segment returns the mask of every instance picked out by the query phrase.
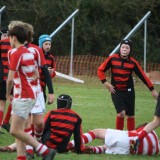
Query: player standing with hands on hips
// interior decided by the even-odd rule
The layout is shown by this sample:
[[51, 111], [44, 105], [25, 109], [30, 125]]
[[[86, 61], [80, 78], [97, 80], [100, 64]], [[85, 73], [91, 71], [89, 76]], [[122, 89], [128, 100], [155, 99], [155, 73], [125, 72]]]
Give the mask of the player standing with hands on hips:
[[[132, 48], [132, 41], [130, 40], [122, 40], [120, 44], [120, 53], [111, 55], [102, 63], [98, 69], [98, 70], [97, 74], [102, 83], [111, 93], [112, 100], [114, 105], [117, 112], [116, 123], [116, 129], [123, 130], [124, 126], [124, 119], [126, 115], [127, 121], [127, 129], [130, 131], [135, 129], [135, 95], [134, 84], [132, 75], [133, 71], [142, 81], [149, 89], [154, 97], [157, 98], [158, 94], [157, 93], [154, 89], [154, 87], [150, 80], [146, 75], [142, 69], [137, 61], [131, 56]], [[111, 83], [107, 82], [105, 72], [110, 69], [111, 69]]]

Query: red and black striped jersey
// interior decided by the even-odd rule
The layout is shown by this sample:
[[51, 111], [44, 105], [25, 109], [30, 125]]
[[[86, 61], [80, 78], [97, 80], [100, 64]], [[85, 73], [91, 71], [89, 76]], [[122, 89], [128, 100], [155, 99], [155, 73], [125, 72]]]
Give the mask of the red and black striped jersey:
[[9, 38], [5, 39], [0, 41], [0, 50], [1, 62], [2, 64], [1, 65], [2, 69], [1, 67], [1, 73], [2, 75], [1, 76], [3, 81], [6, 81], [7, 80], [8, 72], [8, 50], [11, 49], [10, 42], [9, 43]]
[[106, 82], [106, 77], [105, 72], [109, 69], [111, 69], [111, 83], [115, 88], [115, 89], [123, 91], [127, 91], [127, 89], [132, 88], [134, 88], [134, 84], [132, 75], [133, 71], [143, 82], [150, 90], [153, 90], [154, 88], [152, 83], [148, 77], [146, 75], [142, 69], [139, 64], [133, 57], [129, 57], [128, 59], [122, 59], [119, 54], [113, 54], [113, 55], [108, 57], [100, 66], [98, 69], [97, 74], [97, 75], [102, 82], [102, 83]]
[[[48, 54], [44, 54], [44, 55], [46, 62], [47, 67], [52, 67], [50, 68], [54, 69], [54, 71], [51, 75], [50, 73], [51, 78], [54, 78], [56, 75], [55, 71], [56, 71], [56, 65], [54, 57], [51, 53], [46, 53]], [[46, 85], [45, 81], [44, 76], [42, 73], [40, 76], [41, 81], [41, 85], [42, 87]]]
[[53, 110], [48, 113], [46, 119], [45, 125], [44, 132], [42, 136], [42, 142], [50, 148], [52, 148], [58, 150], [58, 152], [65, 152], [68, 144], [73, 133], [74, 135], [76, 153], [81, 153], [83, 149], [82, 138], [82, 130], [81, 126], [82, 120], [78, 114], [72, 110], [70, 109], [56, 109], [58, 110]]

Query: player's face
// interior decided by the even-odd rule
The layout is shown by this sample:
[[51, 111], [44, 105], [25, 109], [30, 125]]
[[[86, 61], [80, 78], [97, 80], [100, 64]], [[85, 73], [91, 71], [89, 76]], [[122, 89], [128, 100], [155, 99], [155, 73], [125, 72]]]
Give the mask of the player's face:
[[7, 38], [8, 38], [8, 34], [6, 33], [1, 35], [1, 40], [3, 40]]
[[49, 52], [51, 47], [51, 42], [50, 41], [46, 41], [45, 43], [44, 41], [42, 48], [43, 46], [43, 50], [46, 52]]
[[130, 52], [130, 46], [127, 44], [122, 44], [120, 50], [120, 54], [122, 58], [124, 58], [128, 57], [128, 56]]

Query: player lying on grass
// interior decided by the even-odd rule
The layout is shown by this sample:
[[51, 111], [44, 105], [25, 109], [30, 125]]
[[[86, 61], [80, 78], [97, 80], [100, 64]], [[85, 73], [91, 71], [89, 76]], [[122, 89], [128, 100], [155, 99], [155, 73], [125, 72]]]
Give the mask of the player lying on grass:
[[[104, 140], [104, 143], [106, 144], [99, 146], [88, 146], [84, 147], [84, 152], [89, 153], [97, 153], [116, 154], [126, 154], [124, 155], [130, 154], [149, 155], [154, 155], [158, 154], [160, 150], [160, 146], [158, 138], [155, 131], [153, 131], [146, 136], [140, 144], [136, 154], [132, 148], [132, 143], [138, 136], [146, 124], [144, 124], [140, 126], [135, 130], [133, 131], [125, 131], [114, 129], [96, 129], [92, 130], [87, 133], [83, 134], [82, 138], [83, 140], [83, 144], [89, 143], [90, 142], [95, 139], [99, 139]], [[68, 150], [74, 151], [74, 141], [70, 141], [68, 146]]]
[[[136, 139], [144, 127], [145, 125], [146, 124], [139, 126], [136, 130], [132, 131], [124, 131], [113, 129], [95, 129], [88, 132], [82, 135], [82, 138], [83, 144], [89, 143], [95, 139], [97, 139], [104, 140], [105, 144], [104, 145], [96, 146], [87, 146], [83, 147], [83, 152], [86, 153], [92, 153], [97, 154], [101, 153], [112, 154], [130, 154], [149, 155], [154, 155], [158, 154], [160, 150], [160, 146], [158, 138], [155, 131], [153, 131], [146, 136], [140, 144], [138, 149], [136, 153], [135, 154], [133, 150], [130, 149], [132, 148], [131, 146], [134, 139]], [[15, 151], [16, 148], [16, 144], [14, 143], [9, 146], [0, 148], [0, 151]], [[75, 151], [75, 144], [73, 139], [72, 141], [70, 141], [68, 145], [67, 150]]]

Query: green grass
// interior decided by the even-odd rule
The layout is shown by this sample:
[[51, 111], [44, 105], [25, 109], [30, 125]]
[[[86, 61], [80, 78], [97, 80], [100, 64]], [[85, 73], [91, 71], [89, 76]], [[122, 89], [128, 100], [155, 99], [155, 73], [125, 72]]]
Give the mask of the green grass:
[[[95, 79], [97, 78], [85, 78], [85, 84], [79, 84], [56, 78], [54, 81], [55, 98], [62, 93], [71, 95], [73, 102], [72, 109], [76, 111], [83, 119], [82, 124], [83, 132], [87, 132], [89, 130], [97, 128], [115, 128], [115, 121], [116, 113], [113, 105], [111, 100], [110, 93], [105, 89], [103, 87], [100, 82]], [[148, 122], [152, 120], [156, 103], [148, 89], [140, 83], [136, 83], [136, 123], [137, 125], [141, 123]], [[117, 160], [121, 159], [126, 160], [142, 160], [140, 159], [149, 160], [159, 160], [160, 156], [144, 156], [122, 155], [113, 155], [99, 154], [89, 155], [85, 154], [83, 155], [79, 155], [72, 153], [66, 154], [57, 154], [54, 160], [91, 160], [89, 159], [96, 160]], [[9, 133], [5, 132], [5, 135], [0, 135], [0, 145], [5, 146], [10, 144], [14, 142], [14, 138], [9, 135]], [[0, 160], [16, 160], [16, 153], [0, 153]], [[103, 143], [102, 141], [96, 140], [87, 145], [99, 145]], [[56, 108], [56, 100], [53, 105], [47, 106], [47, 110], [54, 109]], [[160, 128], [156, 129], [158, 135], [160, 136]], [[157, 85], [156, 87], [157, 91], [159, 89]], [[42, 158], [36, 158], [37, 160]], [[82, 79], [85, 77], [81, 77]]]

